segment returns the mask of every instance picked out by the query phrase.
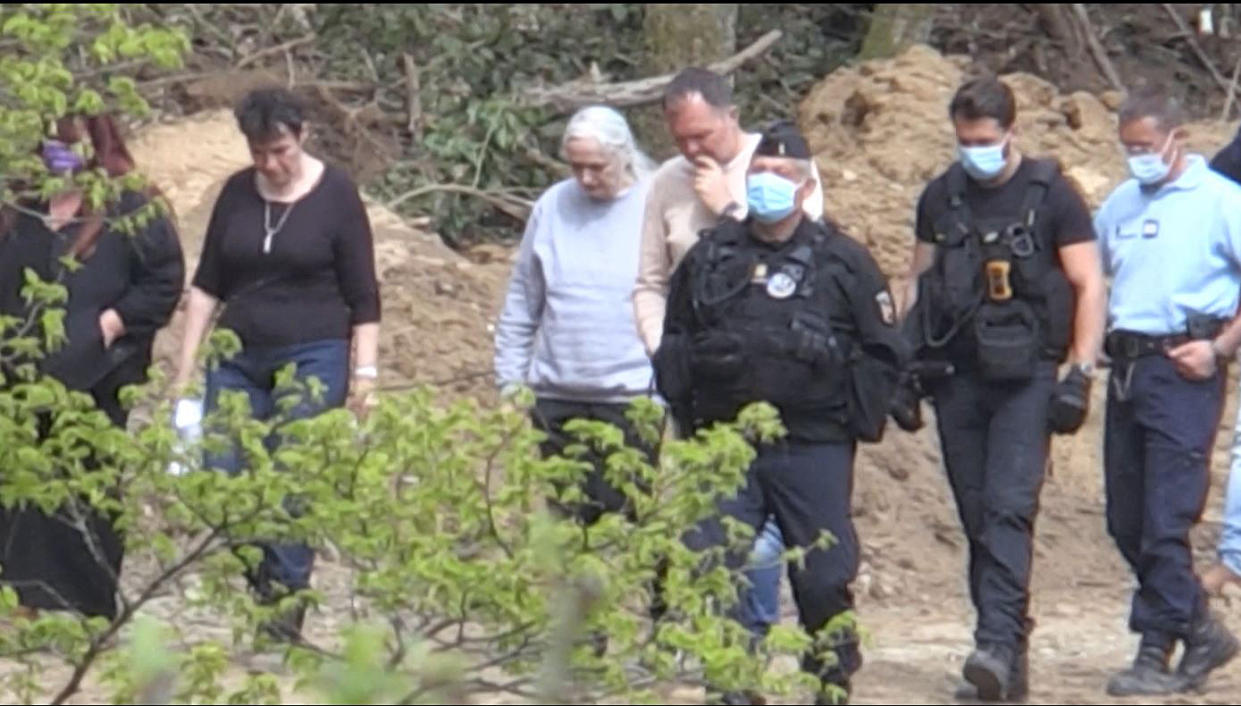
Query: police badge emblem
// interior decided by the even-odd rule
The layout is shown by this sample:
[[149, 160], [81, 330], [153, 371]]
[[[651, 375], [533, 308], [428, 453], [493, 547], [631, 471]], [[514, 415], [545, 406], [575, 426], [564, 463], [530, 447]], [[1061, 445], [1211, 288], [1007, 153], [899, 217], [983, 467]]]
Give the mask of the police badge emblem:
[[767, 292], [772, 298], [779, 299], [784, 299], [789, 297], [795, 292], [797, 285], [796, 281], [789, 275], [784, 272], [778, 272], [769, 279], [766, 288]]
[[895, 307], [891, 296], [889, 292], [885, 290], [879, 292], [874, 296], [879, 309], [880, 317], [884, 324], [891, 326], [895, 324]]

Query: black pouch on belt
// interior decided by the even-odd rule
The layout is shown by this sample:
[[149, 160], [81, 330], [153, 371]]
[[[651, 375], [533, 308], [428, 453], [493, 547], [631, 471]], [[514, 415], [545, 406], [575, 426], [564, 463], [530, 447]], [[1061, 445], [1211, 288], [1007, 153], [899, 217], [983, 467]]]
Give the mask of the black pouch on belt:
[[1041, 342], [1037, 317], [1031, 307], [1021, 300], [1012, 299], [1004, 302], [985, 302], [975, 316], [975, 332], [979, 367], [984, 378], [994, 381], [1016, 382], [1030, 380], [1040, 357]]

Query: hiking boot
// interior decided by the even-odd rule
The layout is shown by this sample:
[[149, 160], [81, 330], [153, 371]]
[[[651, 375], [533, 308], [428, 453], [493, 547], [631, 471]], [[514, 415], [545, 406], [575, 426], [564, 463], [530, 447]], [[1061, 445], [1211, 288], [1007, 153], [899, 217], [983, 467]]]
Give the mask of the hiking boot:
[[994, 644], [985, 644], [979, 646], [967, 659], [963, 669], [964, 679], [975, 688], [976, 698], [983, 701], [994, 702], [1008, 699], [1011, 687], [1015, 685], [1014, 677], [1016, 657], [1015, 650], [1009, 646]]
[[[1028, 699], [1029, 688], [1028, 653], [1023, 649], [1019, 649], [1017, 654], [1012, 663], [1008, 692], [1003, 700], [1010, 703], [1023, 703]], [[978, 690], [975, 685], [967, 681], [962, 681], [957, 687], [953, 695], [955, 700], [968, 702], [981, 700], [978, 695]]]
[[1211, 671], [1227, 663], [1237, 655], [1240, 646], [1237, 639], [1214, 615], [1207, 613], [1192, 629], [1190, 634], [1185, 640], [1185, 649], [1176, 674], [1185, 681], [1185, 688], [1200, 688]]
[[1114, 675], [1109, 681], [1106, 689], [1108, 694], [1114, 697], [1168, 695], [1182, 691], [1185, 686], [1185, 679], [1169, 671], [1168, 662], [1171, 651], [1170, 647], [1152, 643], [1144, 639], [1131, 667]]

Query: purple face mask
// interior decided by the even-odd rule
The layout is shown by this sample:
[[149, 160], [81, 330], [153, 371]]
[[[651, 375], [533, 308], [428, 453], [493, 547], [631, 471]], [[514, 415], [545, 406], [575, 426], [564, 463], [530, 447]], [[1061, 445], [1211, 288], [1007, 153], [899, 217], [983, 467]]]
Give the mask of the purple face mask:
[[52, 173], [60, 175], [70, 174], [79, 170], [85, 165], [82, 156], [72, 150], [70, 146], [57, 140], [45, 140], [42, 149], [42, 158], [46, 166]]

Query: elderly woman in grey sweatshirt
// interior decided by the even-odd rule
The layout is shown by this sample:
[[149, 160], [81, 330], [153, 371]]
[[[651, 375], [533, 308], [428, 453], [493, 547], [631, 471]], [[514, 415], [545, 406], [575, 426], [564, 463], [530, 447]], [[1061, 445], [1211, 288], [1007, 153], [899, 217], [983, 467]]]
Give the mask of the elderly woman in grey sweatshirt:
[[[644, 205], [653, 162], [638, 149], [625, 119], [612, 108], [593, 106], [582, 109], [570, 119], [562, 140], [562, 154], [572, 169], [573, 176], [550, 187], [535, 204], [525, 230], [496, 332], [495, 372], [498, 383], [505, 392], [524, 384], [535, 392], [534, 424], [549, 436], [542, 449], [545, 455], [559, 454], [571, 440], [562, 427], [571, 419], [584, 418], [612, 423], [625, 432], [626, 444], [642, 449], [654, 463], [657, 449], [639, 439], [624, 414], [632, 399], [650, 393], [653, 371], [633, 318], [631, 294], [637, 274]], [[595, 459], [594, 469], [584, 481], [585, 503], [569, 510], [587, 525], [604, 513], [628, 510], [624, 494], [604, 481], [601, 459]]]

